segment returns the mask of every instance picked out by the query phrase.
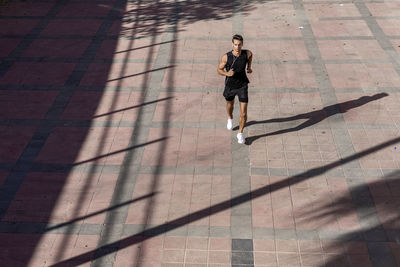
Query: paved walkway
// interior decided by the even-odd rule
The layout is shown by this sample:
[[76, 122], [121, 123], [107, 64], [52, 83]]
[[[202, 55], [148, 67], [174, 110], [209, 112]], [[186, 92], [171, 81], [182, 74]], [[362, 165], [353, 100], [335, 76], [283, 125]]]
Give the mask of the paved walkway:
[[[387, 267], [400, 266], [400, 1], [294, 0], [146, 0], [58, 0], [8, 1], [0, 7], [0, 266], [133, 266], [137, 267], [174, 266], [218, 266]], [[215, 73], [220, 56], [231, 49], [232, 33], [244, 34], [245, 47], [254, 52], [253, 72], [250, 76], [250, 103], [245, 131], [247, 146], [236, 143], [238, 112], [236, 108], [233, 132], [226, 130], [225, 102], [221, 95], [224, 79]]]

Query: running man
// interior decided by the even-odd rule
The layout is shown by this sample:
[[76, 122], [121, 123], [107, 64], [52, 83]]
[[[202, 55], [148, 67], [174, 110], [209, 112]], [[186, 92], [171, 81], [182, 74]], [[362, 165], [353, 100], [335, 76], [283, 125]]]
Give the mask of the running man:
[[243, 38], [241, 35], [235, 34], [232, 39], [233, 50], [223, 55], [218, 67], [218, 74], [225, 76], [225, 88], [223, 94], [226, 100], [226, 110], [228, 114], [227, 127], [228, 131], [232, 129], [232, 125], [234, 104], [234, 99], [236, 95], [238, 95], [240, 106], [240, 111], [239, 130], [237, 135], [238, 143], [244, 144], [245, 140], [243, 135], [243, 131], [247, 118], [248, 90], [248, 85], [249, 81], [246, 74], [246, 65], [247, 67], [247, 73], [251, 73], [252, 55], [251, 51], [242, 49], [243, 43]]

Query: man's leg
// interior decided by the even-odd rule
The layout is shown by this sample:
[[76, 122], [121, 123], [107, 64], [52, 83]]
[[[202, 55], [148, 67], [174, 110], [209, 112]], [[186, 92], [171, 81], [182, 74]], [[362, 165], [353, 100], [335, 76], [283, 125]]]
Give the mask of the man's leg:
[[240, 102], [240, 112], [239, 129], [239, 133], [242, 133], [246, 123], [247, 119], [247, 107], [248, 103], [244, 102]]
[[226, 110], [228, 114], [227, 126], [226, 126], [228, 130], [232, 130], [233, 124], [233, 116], [234, 100], [234, 96], [232, 101], [231, 98], [227, 99], [226, 100]]
[[230, 101], [226, 100], [226, 110], [228, 114], [229, 119], [233, 119], [233, 114], [234, 104], [234, 100]]

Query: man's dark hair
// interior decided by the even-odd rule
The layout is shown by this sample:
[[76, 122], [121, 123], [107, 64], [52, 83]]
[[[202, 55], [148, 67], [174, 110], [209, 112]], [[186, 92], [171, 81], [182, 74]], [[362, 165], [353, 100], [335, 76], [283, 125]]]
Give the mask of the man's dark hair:
[[233, 34], [232, 41], [233, 44], [234, 40], [238, 40], [242, 42], [243, 44], [243, 37], [241, 35], [237, 34], [235, 34], [234, 36]]

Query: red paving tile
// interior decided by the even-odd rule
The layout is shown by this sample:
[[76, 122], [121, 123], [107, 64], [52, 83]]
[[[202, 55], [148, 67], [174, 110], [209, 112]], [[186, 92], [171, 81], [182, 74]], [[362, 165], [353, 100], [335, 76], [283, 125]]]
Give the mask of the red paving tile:
[[38, 24], [39, 20], [37, 19], [28, 19], [21, 18], [17, 19], [2, 19], [2, 27], [0, 27], [0, 34], [9, 35], [23, 35], [27, 34]]
[[305, 7], [306, 12], [310, 20], [317, 20], [323, 18], [330, 18], [351, 17], [360, 17], [361, 15], [358, 10], [356, 6], [352, 3], [345, 3], [340, 5], [335, 3], [336, 4], [306, 4]]
[[[194, 129], [196, 130], [167, 129], [164, 134], [162, 129], [150, 128], [148, 142], [169, 136], [166, 140], [146, 146], [142, 160], [142, 165], [161, 165], [161, 164], [169, 166], [181, 165], [198, 166], [231, 166], [231, 160], [230, 147], [223, 144], [219, 140], [227, 139], [229, 134], [226, 130], [214, 129]], [[160, 156], [159, 151], [161, 150], [165, 151], [170, 156], [167, 158]], [[203, 144], [195, 146], [195, 144], [189, 139], [193, 139], [198, 144]], [[211, 143], [210, 137], [214, 139]]]
[[101, 24], [102, 20], [80, 20], [78, 19], [74, 20], [70, 20], [58, 19], [52, 21], [45, 27], [41, 33], [42, 36], [48, 36], [52, 35], [61, 36], [75, 35], [82, 36], [91, 36], [95, 35]]
[[400, 23], [400, 21], [397, 19], [386, 19], [384, 20], [380, 19], [375, 20], [377, 21], [378, 25], [382, 28], [383, 32], [387, 35], [399, 35], [400, 33], [399, 29]]
[[86, 163], [95, 164], [101, 164], [107, 162], [111, 164], [121, 163], [125, 154], [133, 149], [129, 147], [129, 139], [132, 129], [128, 128], [95, 128], [73, 127], [56, 127], [48, 139], [37, 159], [38, 162], [75, 164], [77, 165]]
[[257, 67], [259, 72], [253, 74], [249, 78], [251, 82], [250, 86], [266, 88], [313, 88], [317, 87], [317, 85], [314, 74], [312, 72], [311, 66], [307, 64], [295, 64], [273, 65], [264, 64]]
[[294, 267], [301, 266], [300, 263], [300, 259], [299, 254], [295, 253], [277, 253], [278, 262], [278, 266], [292, 266]]
[[209, 240], [209, 250], [216, 250], [221, 251], [219, 250], [230, 251], [231, 249], [231, 239], [229, 238], [224, 238], [210, 237]]
[[0, 57], [5, 57], [15, 49], [19, 43], [20, 43], [21, 39], [11, 39], [3, 38], [5, 39], [0, 39], [0, 45], [2, 48], [0, 51]]
[[384, 59], [388, 57], [376, 40], [319, 40], [317, 41], [321, 54], [322, 58], [327, 60], [344, 59]]
[[66, 5], [65, 5], [62, 10], [58, 13], [57, 14], [58, 17], [84, 17], [88, 16], [93, 17], [104, 17], [109, 13], [112, 8], [112, 5], [108, 4], [86, 4], [74, 3], [70, 3]]
[[[222, 86], [223, 82], [223, 78], [219, 77], [215, 74], [215, 64], [179, 64], [168, 67], [164, 76], [162, 85], [164, 88], [168, 88], [172, 86], [178, 87], [193, 88], [198, 88], [211, 87]], [[171, 79], [172, 76], [173, 82]]]
[[390, 64], [326, 64], [327, 69], [332, 81], [332, 85], [339, 88], [348, 87], [361, 87], [365, 86], [378, 88], [383, 87], [395, 87], [400, 85], [400, 78], [395, 72], [393, 68]]
[[140, 110], [143, 104], [147, 104], [141, 101], [141, 94], [137, 92], [120, 92], [116, 93], [112, 92], [104, 92], [76, 91], [73, 95], [61, 118], [67, 120], [98, 120], [102, 121], [106, 120], [119, 121], [135, 121]]
[[208, 254], [207, 251], [197, 250], [186, 250], [185, 257], [185, 262], [188, 263], [193, 263], [206, 264], [207, 262], [207, 258]]
[[164, 250], [163, 253], [163, 262], [182, 262], [184, 261], [185, 251], [183, 250]]
[[[153, 123], [145, 140], [155, 143], [145, 145], [139, 166], [144, 169], [160, 166], [196, 168], [188, 174], [137, 174], [125, 223], [136, 224], [201, 227], [231, 227], [231, 209], [219, 210], [214, 206], [231, 199], [232, 181], [230, 175], [214, 175], [196, 174], [203, 169], [223, 170], [232, 166], [231, 132], [217, 126], [225, 124], [225, 103], [220, 94], [224, 79], [216, 74], [216, 62], [230, 47], [230, 40], [221, 40], [232, 31], [231, 3], [219, 1], [215, 8], [224, 7], [224, 11], [218, 14], [201, 6], [189, 6], [181, 15], [176, 40], [160, 38], [160, 34], [169, 26], [170, 7], [166, 1], [158, 6], [130, 4], [118, 11], [120, 16], [137, 16], [146, 20], [115, 20], [110, 30], [103, 33], [112, 38], [103, 40], [98, 51], [86, 51], [91, 41], [85, 38], [95, 35], [112, 8], [111, 3], [101, 3], [96, 0], [86, 3], [67, 3], [44, 28], [21, 53], [22, 61], [14, 62], [0, 80], [5, 90], [0, 92], [0, 120], [25, 125], [32, 120], [43, 120], [59, 91], [43, 91], [41, 86], [63, 86], [76, 66], [74, 62], [88, 52], [97, 59], [89, 65], [79, 85], [91, 88], [110, 86], [105, 92], [75, 90], [60, 119], [134, 123], [141, 111], [154, 110]], [[339, 40], [315, 40], [323, 60], [337, 60], [325, 64], [331, 84], [334, 88], [354, 149], [358, 153], [398, 136], [398, 131], [379, 129], [400, 122], [399, 93], [391, 92], [385, 97], [348, 110], [351, 101], [366, 95], [364, 88], [382, 89], [400, 87], [400, 78], [391, 64], [383, 62], [389, 58], [377, 40], [351, 40], [352, 37], [372, 37], [372, 32], [363, 20], [347, 20], [342, 17], [360, 17], [359, 9], [352, 3], [333, 4], [322, 1], [303, 5], [316, 38], [334, 37]], [[313, 91], [320, 86], [306, 47], [293, 3], [282, 2], [246, 6], [242, 18], [244, 38], [254, 38], [245, 44], [255, 55], [250, 86], [249, 120], [260, 121], [289, 118], [301, 114], [305, 117], [290, 121], [291, 125], [299, 125], [324, 108], [325, 95]], [[346, 178], [328, 178], [322, 174], [300, 182], [285, 176], [250, 176], [251, 191], [270, 186], [270, 193], [251, 199], [252, 227], [269, 229], [362, 231]], [[113, 196], [118, 174], [74, 172], [70, 173], [28, 172], [3, 218], [3, 222], [43, 222], [60, 223], [75, 220], [77, 224], [104, 224], [106, 211]], [[114, 266], [231, 266], [231, 238], [160, 235], [149, 239], [125, 236], [115, 257]], [[92, 164], [121, 165], [131, 148], [129, 143], [136, 127], [55, 127], [37, 157], [35, 163], [87, 164], [89, 172]], [[328, 120], [322, 120], [312, 128], [259, 138], [248, 149], [250, 167], [287, 169], [306, 170], [323, 166], [341, 159], [337, 147], [340, 143], [329, 128]], [[304, 240], [268, 240], [254, 239], [254, 266], [321, 266], [325, 263], [336, 266], [372, 266], [366, 243]], [[87, 253], [84, 264], [73, 261], [72, 265], [90, 266], [99, 239], [99, 235], [25, 234], [2, 233], [0, 237], [0, 266], [45, 266]], [[46, 3], [6, 3], [0, 12], [3, 17], [0, 29], [0, 57], [7, 57], [19, 45], [23, 37], [38, 25], [39, 19], [25, 16], [45, 17], [54, 4]], [[395, 211], [400, 204], [400, 187], [396, 180], [364, 177], [370, 191], [383, 229], [400, 230]], [[35, 131], [36, 127], [4, 125], [0, 129], [0, 162], [2, 168], [16, 162]], [[400, 166], [400, 157], [393, 147], [387, 147], [358, 159], [363, 170], [397, 170]], [[380, 17], [395, 15], [400, 6], [396, 3], [366, 3], [373, 17], [378, 16], [377, 23], [387, 36], [399, 35], [398, 19]], [[151, 94], [151, 103], [143, 103], [143, 94], [136, 89], [152, 85], [152, 75], [164, 71], [159, 94]], [[177, 60], [161, 66], [146, 62], [171, 44]], [[276, 121], [248, 126], [248, 135], [261, 135], [273, 132], [269, 126], [286, 125]], [[400, 265], [398, 243], [389, 243], [396, 261]], [[392, 37], [390, 41], [395, 51], [400, 54], [400, 43]], [[6, 170], [0, 172], [0, 186], [10, 173]], [[29, 58], [45, 59], [53, 62], [29, 62]], [[17, 86], [18, 90], [8, 90], [7, 85]], [[122, 86], [124, 90], [112, 91], [115, 86]], [[345, 93], [342, 88], [356, 88]], [[157, 10], [158, 20], [151, 19]], [[361, 60], [350, 64], [344, 60]], [[356, 129], [353, 124], [362, 125]]]
[[91, 41], [82, 39], [83, 40], [75, 39], [38, 39], [33, 41], [31, 45], [28, 48], [23, 54], [23, 57], [46, 58], [80, 58], [83, 54], [89, 45]]
[[186, 237], [182, 237], [166, 236], [164, 240], [164, 249], [185, 249], [186, 245]]
[[6, 179], [8, 175], [8, 172], [1, 171], [0, 174], [0, 187]]
[[56, 97], [59, 92], [53, 91], [46, 91], [48, 92], [40, 91], [8, 91], [0, 91], [0, 119], [44, 119], [47, 112], [51, 106]]
[[13, 163], [18, 160], [18, 159], [34, 133], [36, 127], [22, 126], [0, 126], [0, 162], [4, 162]]
[[[105, 218], [105, 213], [94, 214], [109, 207], [109, 205], [117, 176], [113, 175], [69, 175], [53, 173], [32, 173], [22, 185], [17, 193], [13, 202], [7, 212], [4, 218], [5, 221], [11, 221], [58, 222], [64, 222], [80, 218], [77, 222], [94, 223], [102, 223]], [[82, 191], [85, 187], [92, 188], [83, 194]], [[44, 182], [47, 186], [43, 187]]]
[[275, 253], [263, 252], [254, 252], [254, 262], [255, 266], [278, 266], [277, 262], [277, 258]]
[[154, 71], [158, 71], [151, 68], [147, 69], [143, 64], [133, 63], [91, 63], [85, 75], [81, 81], [80, 85], [85, 86], [143, 86], [148, 82], [149, 74]]
[[369, 10], [373, 16], [395, 16], [400, 9], [400, 5], [399, 4], [394, 2], [395, 3], [366, 3], [366, 5]]
[[208, 263], [229, 264], [231, 263], [231, 255], [230, 251], [209, 251], [208, 256]]
[[152, 58], [155, 58], [157, 54], [162, 43], [161, 41], [152, 42], [151, 40], [143, 39], [129, 40], [120, 39], [116, 40], [104, 40], [96, 55], [96, 58], [115, 59], [140, 59], [144, 60]]
[[0, 84], [21, 85], [29, 85], [33, 86], [46, 85], [52, 85], [57, 86], [64, 85], [72, 71], [75, 65], [74, 63], [64, 63], [42, 62], [39, 63], [35, 62], [15, 62], [11, 67], [7, 73], [0, 79]]
[[53, 3], [38, 2], [32, 3], [34, 2], [7, 2], [0, 10], [0, 16], [45, 16], [48, 12], [54, 5]]
[[301, 37], [301, 32], [299, 28], [300, 25], [296, 22], [290, 22], [290, 23], [283, 21], [268, 21], [268, 23], [263, 24], [258, 21], [246, 21], [243, 23], [244, 31], [244, 35], [248, 38], [252, 38], [261, 37], [259, 38], [268, 37], [273, 38], [296, 37]]
[[365, 21], [359, 20], [345, 21], [347, 20], [337, 20], [333, 21], [329, 20], [330, 21], [314, 21], [316, 22], [310, 21], [313, 32], [316, 37], [324, 37], [333, 36], [331, 37], [340, 36], [373, 36]]

